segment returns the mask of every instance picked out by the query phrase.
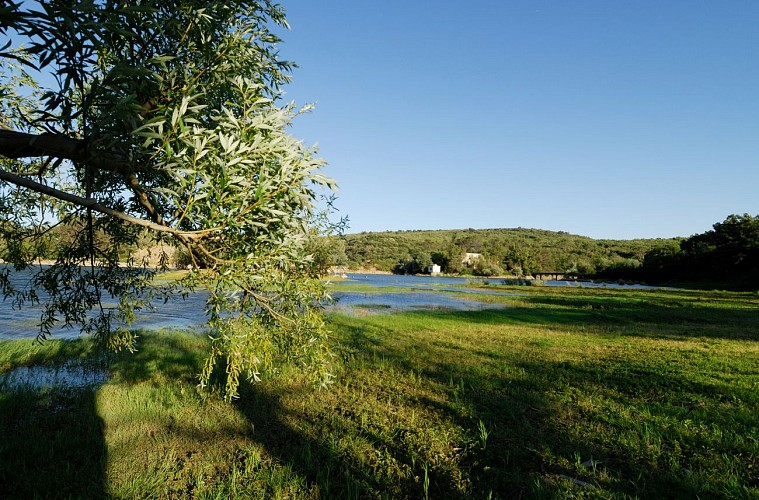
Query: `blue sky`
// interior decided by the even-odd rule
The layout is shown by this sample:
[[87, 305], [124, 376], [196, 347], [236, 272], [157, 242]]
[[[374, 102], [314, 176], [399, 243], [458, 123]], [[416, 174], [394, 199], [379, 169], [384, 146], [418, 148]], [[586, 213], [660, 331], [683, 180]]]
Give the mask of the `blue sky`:
[[318, 142], [321, 154], [330, 164], [326, 171], [341, 185], [337, 207], [352, 220], [349, 232], [421, 229], [526, 227], [565, 231], [597, 238], [624, 238], [686, 236], [705, 231], [731, 213], [759, 213], [759, 1], [657, 1], [405, 1], [284, 1], [292, 29], [282, 34], [281, 56], [299, 64], [286, 97], [300, 103], [315, 102], [316, 111], [298, 119], [293, 132], [309, 144]]

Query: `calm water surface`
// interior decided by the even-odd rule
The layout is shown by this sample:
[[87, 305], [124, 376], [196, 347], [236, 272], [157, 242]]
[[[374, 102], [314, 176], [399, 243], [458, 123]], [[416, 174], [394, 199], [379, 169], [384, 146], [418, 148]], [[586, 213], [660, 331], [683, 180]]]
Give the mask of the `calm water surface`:
[[[452, 287], [480, 286], [484, 283], [501, 284], [502, 278], [466, 277], [420, 276], [381, 274], [347, 274], [350, 280], [377, 287], [395, 287], [414, 288], [443, 289], [447, 286]], [[656, 289], [660, 287], [637, 284], [627, 284], [581, 281], [550, 280], [542, 282], [545, 286], [574, 287], [609, 288], [630, 289]], [[470, 289], [466, 291], [492, 294], [497, 292]]]
[[[332, 294], [336, 302], [327, 306], [327, 310], [359, 314], [382, 313], [410, 310], [475, 310], [499, 306], [461, 298], [448, 293], [434, 293], [444, 291], [468, 292], [472, 294], [489, 292], [457, 288], [469, 282], [464, 278], [432, 277], [385, 275], [357, 275], [349, 275], [349, 280], [378, 288], [376, 293], [341, 292]], [[185, 299], [176, 298], [165, 304], [159, 303], [151, 310], [139, 311], [135, 320], [130, 327], [136, 329], [202, 329], [206, 321], [205, 310], [206, 292], [195, 292]], [[19, 309], [14, 307], [10, 301], [0, 302], [0, 339], [31, 338], [36, 337], [42, 310], [42, 305], [26, 305]], [[80, 335], [77, 329], [53, 329], [53, 338], [74, 338]], [[11, 273], [12, 282], [18, 287], [25, 286], [31, 274], [27, 272]], [[410, 291], [403, 293], [383, 293], [381, 289], [386, 287], [404, 288]], [[116, 308], [116, 300], [106, 300], [104, 306]]]
[[[377, 288], [376, 292], [365, 293], [351, 292], [334, 292], [335, 303], [327, 306], [327, 310], [360, 314], [371, 314], [413, 310], [478, 310], [504, 306], [497, 304], [487, 304], [476, 300], [478, 294], [520, 295], [512, 292], [480, 290], [475, 288], [484, 282], [499, 283], [499, 279], [417, 276], [376, 274], [349, 274], [347, 283], [357, 283]], [[136, 329], [202, 329], [205, 323], [205, 304], [208, 294], [204, 292], [196, 292], [184, 299], [178, 298], [171, 300], [166, 304], [156, 304], [154, 309], [138, 312], [136, 320], [130, 327]], [[27, 305], [20, 309], [14, 308], [10, 301], [0, 302], [0, 339], [23, 338], [32, 338], [37, 335], [42, 309], [41, 305]], [[641, 287], [632, 285], [598, 284], [561, 281], [548, 281], [548, 286], [603, 286], [620, 288]], [[53, 338], [73, 338], [80, 335], [77, 329], [53, 329]], [[24, 287], [30, 276], [29, 272], [11, 273], [11, 278], [15, 286]], [[381, 291], [389, 287], [407, 289], [402, 293]], [[105, 301], [105, 307], [116, 307], [116, 300]], [[441, 292], [459, 292], [454, 294]]]

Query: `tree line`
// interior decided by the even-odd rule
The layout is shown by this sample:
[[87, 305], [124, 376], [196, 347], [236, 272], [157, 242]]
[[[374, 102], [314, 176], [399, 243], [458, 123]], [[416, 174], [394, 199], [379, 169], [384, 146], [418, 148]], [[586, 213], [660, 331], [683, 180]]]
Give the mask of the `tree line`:
[[[609, 269], [639, 267], [646, 253], [652, 249], [665, 248], [678, 243], [680, 239], [597, 240], [564, 232], [521, 228], [505, 229], [480, 229], [421, 231], [409, 231], [350, 234], [334, 241], [331, 257], [335, 265], [346, 266], [353, 269], [372, 268], [379, 270], [412, 273], [421, 272], [432, 263], [439, 264], [443, 273], [488, 275], [507, 274], [526, 276], [542, 272], [568, 272], [583, 276], [591, 276]], [[466, 264], [466, 254], [479, 254]]]
[[[549, 272], [563, 273], [583, 278], [631, 280], [655, 284], [686, 283], [721, 286], [725, 288], [756, 288], [759, 284], [759, 217], [745, 215], [731, 215], [707, 232], [687, 237], [624, 240], [594, 239], [562, 232], [521, 228], [502, 229], [426, 230], [349, 234], [339, 238], [335, 237], [324, 247], [316, 260], [325, 264], [343, 266], [353, 270], [368, 269], [409, 274], [424, 273], [432, 263], [439, 265], [444, 273], [488, 276], [509, 274], [525, 276]], [[477, 258], [466, 264], [466, 254], [480, 254]]]
[[642, 265], [638, 268], [605, 273], [606, 277], [620, 278], [663, 283], [668, 282], [731, 289], [759, 289], [759, 216], [733, 214], [728, 216], [723, 222], [715, 223], [712, 229], [671, 244], [649, 250], [645, 255]]

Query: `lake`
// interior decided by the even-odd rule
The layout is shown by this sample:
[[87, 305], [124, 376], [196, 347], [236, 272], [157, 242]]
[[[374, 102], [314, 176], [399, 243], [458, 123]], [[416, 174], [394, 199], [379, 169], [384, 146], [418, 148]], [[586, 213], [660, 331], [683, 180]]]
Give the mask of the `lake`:
[[[377, 292], [335, 292], [333, 296], [337, 302], [326, 306], [327, 311], [364, 315], [413, 310], [477, 310], [504, 306], [496, 304], [487, 304], [476, 300], [476, 294], [519, 295], [512, 292], [480, 290], [474, 288], [484, 282], [499, 283], [500, 279], [376, 274], [349, 274], [347, 283], [353, 282], [377, 288]], [[176, 298], [165, 304], [157, 304], [153, 310], [139, 311], [131, 329], [202, 329], [205, 324], [205, 302], [208, 296], [207, 292], [196, 292], [184, 299]], [[13, 308], [10, 300], [0, 304], [0, 339], [34, 338], [37, 334], [42, 309], [41, 305], [27, 305], [20, 309]], [[642, 287], [631, 285], [597, 284], [581, 282], [548, 281], [547, 286], [579, 286]], [[53, 338], [73, 338], [80, 335], [77, 329], [53, 329]], [[15, 285], [22, 286], [29, 278], [29, 272], [11, 273], [11, 279]], [[383, 287], [406, 289], [401, 292], [382, 292]], [[116, 300], [104, 300], [104, 306], [116, 308]], [[472, 295], [468, 299], [461, 294]], [[439, 292], [458, 292], [457, 294]]]
[[[393, 287], [439, 289], [446, 287], [479, 286], [485, 283], [500, 284], [504, 278], [435, 276], [417, 275], [371, 274], [360, 274], [348, 273], [348, 278], [353, 281], [377, 287]], [[631, 289], [656, 289], [660, 287], [638, 284], [626, 284], [607, 282], [574, 281], [560, 280], [548, 280], [543, 282], [543, 286], [608, 288]], [[480, 293], [492, 293], [486, 291]]]
[[[458, 291], [472, 293], [489, 293], [477, 290], [454, 288], [468, 283], [465, 278], [428, 277], [381, 275], [350, 275], [349, 280], [375, 287], [379, 290], [372, 293], [334, 292], [335, 303], [326, 306], [326, 310], [354, 314], [386, 313], [407, 310], [476, 310], [498, 306], [461, 298], [449, 293], [435, 293], [441, 291]], [[136, 319], [129, 328], [136, 329], [202, 329], [206, 323], [205, 310], [206, 292], [195, 292], [184, 299], [180, 297], [172, 299], [166, 304], [156, 304], [153, 310], [137, 311]], [[27, 305], [19, 309], [12, 307], [11, 301], [4, 301], [0, 307], [0, 339], [32, 338], [37, 335], [42, 305]], [[53, 329], [53, 338], [74, 338], [80, 335], [77, 329]], [[30, 272], [17, 272], [10, 275], [15, 286], [23, 286], [29, 278]], [[379, 291], [384, 287], [404, 288], [409, 291], [402, 293], [386, 293]], [[104, 300], [105, 307], [116, 307], [116, 300]]]

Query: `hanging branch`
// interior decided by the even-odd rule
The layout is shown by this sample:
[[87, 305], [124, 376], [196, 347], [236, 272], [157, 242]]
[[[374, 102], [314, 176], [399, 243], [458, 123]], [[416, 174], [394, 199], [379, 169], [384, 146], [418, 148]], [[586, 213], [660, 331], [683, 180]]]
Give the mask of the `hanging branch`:
[[27, 188], [39, 193], [43, 194], [86, 208], [153, 230], [168, 233], [188, 241], [198, 241], [211, 233], [219, 231], [219, 228], [215, 228], [196, 231], [181, 231], [168, 226], [145, 220], [107, 207], [90, 198], [86, 198], [71, 194], [6, 171], [0, 169], [0, 179], [18, 186]]

